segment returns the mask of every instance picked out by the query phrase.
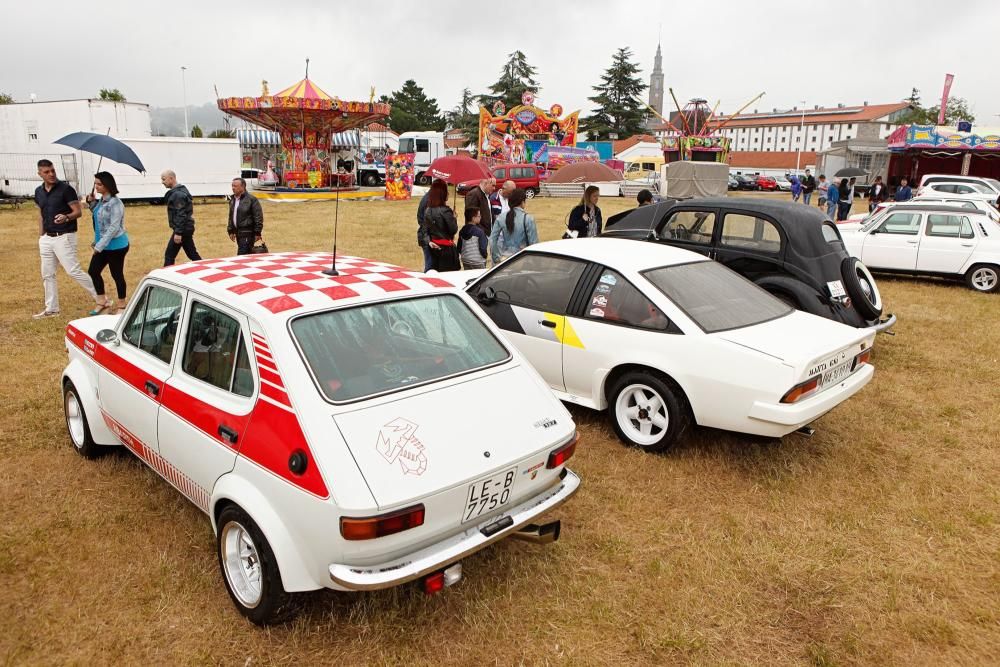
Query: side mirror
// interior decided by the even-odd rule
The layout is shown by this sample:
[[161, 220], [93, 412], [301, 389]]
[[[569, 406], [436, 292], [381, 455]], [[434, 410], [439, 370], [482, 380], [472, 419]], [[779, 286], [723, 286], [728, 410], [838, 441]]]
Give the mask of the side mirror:
[[116, 332], [111, 329], [102, 329], [97, 333], [96, 338], [97, 341], [103, 344], [107, 344], [116, 346], [120, 344], [120, 341]]
[[491, 286], [487, 286], [478, 293], [476, 299], [482, 305], [488, 305], [494, 303], [497, 297], [496, 290]]

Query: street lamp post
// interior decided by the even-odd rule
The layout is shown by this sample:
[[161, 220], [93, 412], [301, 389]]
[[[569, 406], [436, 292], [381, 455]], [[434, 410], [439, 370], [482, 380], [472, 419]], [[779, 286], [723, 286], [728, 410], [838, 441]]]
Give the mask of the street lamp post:
[[796, 175], [798, 175], [800, 168], [801, 150], [805, 140], [804, 133], [804, 123], [805, 109], [806, 101], [799, 101], [802, 106], [799, 141], [797, 145]]
[[186, 102], [186, 77], [185, 79], [186, 66], [181, 66], [182, 80], [182, 96], [184, 117], [185, 133], [185, 137], [191, 136], [190, 135], [188, 116], [188, 110]]

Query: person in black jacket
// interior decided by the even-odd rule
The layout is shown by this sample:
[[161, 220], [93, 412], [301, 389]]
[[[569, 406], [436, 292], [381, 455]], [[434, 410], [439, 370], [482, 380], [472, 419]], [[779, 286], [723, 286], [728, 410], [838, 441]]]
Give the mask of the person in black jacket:
[[195, 261], [202, 259], [195, 246], [193, 238], [195, 227], [195, 222], [193, 216], [193, 202], [190, 194], [185, 186], [178, 184], [176, 174], [171, 170], [166, 170], [161, 175], [161, 183], [168, 189], [164, 200], [167, 207], [168, 223], [172, 232], [165, 251], [164, 266], [173, 265], [181, 247], [190, 261]]
[[600, 209], [597, 205], [599, 198], [599, 187], [591, 185], [586, 188], [580, 204], [573, 208], [569, 215], [568, 228], [570, 232], [577, 232], [576, 238], [581, 238], [600, 235], [602, 228], [602, 214]]
[[260, 201], [246, 190], [246, 181], [242, 178], [234, 178], [232, 182], [233, 197], [230, 199], [227, 231], [231, 240], [237, 242], [237, 255], [250, 254], [255, 243], [262, 241], [263, 213]]
[[816, 179], [811, 173], [809, 169], [805, 169], [805, 175], [800, 180], [802, 188], [802, 200], [804, 204], [809, 205], [813, 193], [816, 189], [817, 185]]
[[424, 214], [427, 236], [432, 259], [432, 268], [437, 271], [445, 271], [460, 270], [457, 250], [454, 239], [458, 229], [457, 220], [453, 211], [447, 204], [447, 190], [442, 187], [430, 189], [426, 208]]

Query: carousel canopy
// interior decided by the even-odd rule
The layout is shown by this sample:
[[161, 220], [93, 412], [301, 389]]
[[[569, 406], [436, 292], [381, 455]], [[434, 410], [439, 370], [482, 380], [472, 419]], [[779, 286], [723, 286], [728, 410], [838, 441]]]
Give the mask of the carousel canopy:
[[241, 145], [262, 145], [273, 146], [280, 145], [280, 133], [262, 129], [238, 128], [235, 132], [236, 137]]
[[218, 108], [224, 112], [259, 126], [276, 130], [284, 134], [288, 132], [315, 133], [323, 136], [363, 126], [389, 116], [391, 105], [377, 102], [344, 101], [329, 95], [317, 86], [310, 79], [306, 78], [276, 94], [257, 97], [236, 97], [222, 98], [217, 101]]

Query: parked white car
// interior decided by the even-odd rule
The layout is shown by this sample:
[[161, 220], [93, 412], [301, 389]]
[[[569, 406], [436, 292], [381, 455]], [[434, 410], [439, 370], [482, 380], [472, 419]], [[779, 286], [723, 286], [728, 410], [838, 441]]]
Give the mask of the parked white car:
[[65, 337], [70, 360], [62, 376], [66, 422], [73, 445], [85, 457], [97, 456], [105, 446], [123, 444], [209, 516], [217, 541], [218, 557], [225, 585], [238, 609], [259, 625], [279, 621], [295, 610], [294, 593], [324, 588], [346, 591], [381, 589], [420, 579], [429, 594], [461, 579], [461, 559], [509, 535], [542, 543], [558, 538], [558, 521], [539, 526], [531, 523], [572, 496], [580, 481], [565, 465], [577, 445], [574, 422], [539, 376], [465, 294], [437, 278], [358, 258], [337, 257], [338, 277], [324, 275], [332, 256], [321, 253], [286, 253], [200, 261], [149, 272], [125, 315], [93, 317], [70, 322]]
[[981, 292], [996, 292], [1000, 283], [1000, 225], [986, 213], [958, 206], [926, 204], [915, 201], [889, 207], [862, 224], [843, 225], [839, 227], [847, 250], [874, 271], [890, 272], [963, 279], [971, 289]]
[[[986, 187], [1000, 197], [1000, 182], [996, 179], [985, 177], [969, 176], [949, 174], [925, 174], [921, 178], [917, 188], [918, 192], [923, 188], [934, 183], [971, 184], [976, 184]], [[974, 188], [978, 193], [983, 191], [979, 188]]]
[[[466, 289], [538, 371], [560, 399], [596, 410], [608, 409], [613, 427], [622, 441], [649, 451], [662, 450], [681, 438], [690, 423], [745, 433], [781, 437], [812, 422], [860, 390], [874, 375], [868, 360], [875, 337], [874, 329], [853, 327], [795, 310], [716, 261], [689, 251], [659, 244], [612, 238], [591, 238], [537, 243], [474, 280]], [[463, 273], [442, 274], [458, 284], [466, 282]]]
[[[983, 212], [996, 222], [1000, 222], [1000, 211], [991, 203], [979, 196], [961, 195], [927, 195], [901, 202], [887, 201], [878, 203], [870, 213], [860, 213], [849, 216], [846, 223], [865, 223], [889, 208], [894, 207], [933, 206], [952, 206]], [[843, 229], [843, 222], [838, 228]]]
[[792, 188], [792, 184], [788, 178], [784, 176], [776, 176], [775, 178], [778, 188], [778, 190], [783, 191], [790, 192]]
[[944, 197], [950, 195], [960, 195], [981, 200], [996, 205], [1000, 195], [989, 186], [977, 183], [939, 182], [935, 181], [921, 187], [917, 194], [918, 198], [927, 196]]

